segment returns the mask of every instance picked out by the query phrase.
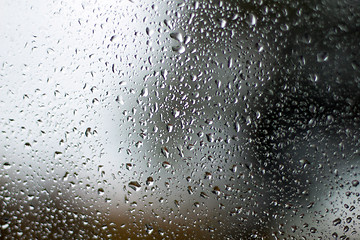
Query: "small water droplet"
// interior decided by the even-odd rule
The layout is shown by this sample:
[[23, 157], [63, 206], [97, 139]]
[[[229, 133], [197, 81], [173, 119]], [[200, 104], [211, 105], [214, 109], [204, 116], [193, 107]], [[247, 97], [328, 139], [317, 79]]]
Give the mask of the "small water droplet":
[[255, 26], [257, 22], [257, 17], [255, 15], [251, 13], [251, 14], [248, 15], [246, 22], [251, 26]]
[[1, 229], [5, 230], [6, 229], [10, 226], [9, 225], [8, 223], [6, 224], [1, 225]]
[[7, 170], [11, 168], [11, 164], [7, 162], [6, 161], [3, 165], [3, 167], [6, 171]]
[[134, 166], [130, 163], [126, 163], [126, 169], [130, 171], [132, 168]]
[[55, 159], [59, 159], [62, 155], [62, 152], [58, 151], [55, 151], [54, 155]]
[[210, 133], [208, 134], [206, 134], [207, 140], [210, 142], [214, 142], [215, 141], [215, 137], [214, 134]]
[[27, 142], [27, 143], [24, 144], [26, 150], [30, 150], [31, 148], [31, 144]]
[[148, 177], [146, 181], [146, 183], [148, 186], [152, 186], [154, 182], [153, 178], [152, 177]]
[[341, 223], [341, 219], [339, 218], [338, 218], [333, 221], [333, 225], [336, 226], [340, 224]]
[[172, 47], [172, 49], [173, 51], [178, 53], [181, 54], [185, 52], [186, 50], [186, 48], [185, 47], [180, 45], [181, 46], [176, 46]]
[[221, 192], [219, 187], [217, 186], [214, 187], [212, 192], [217, 195], [220, 195]]
[[356, 187], [359, 185], [359, 181], [357, 180], [353, 180], [352, 183], [353, 186]]
[[141, 95], [143, 97], [147, 97], [148, 95], [148, 88], [144, 88], [143, 90], [142, 88]]
[[104, 189], [103, 188], [99, 188], [98, 191], [97, 191], [100, 196], [103, 195], [104, 195]]
[[167, 158], [169, 157], [169, 152], [167, 148], [165, 147], [164, 146], [161, 150], [162, 154]]
[[178, 32], [173, 32], [175, 33], [170, 33], [170, 37], [180, 42], [181, 44], [184, 40], [184, 38], [182, 34]]
[[328, 53], [326, 52], [320, 52], [322, 53], [318, 53], [317, 56], [317, 61], [320, 62], [324, 62], [328, 60]]
[[180, 115], [180, 111], [176, 108], [174, 110], [173, 108], [172, 115], [176, 118]]
[[162, 166], [166, 169], [170, 168], [171, 166], [171, 164], [169, 162], [165, 161], [162, 163]]
[[66, 172], [63, 177], [63, 181], [67, 181], [69, 176], [69, 172]]
[[174, 126], [172, 124], [168, 124], [167, 127], [168, 132], [172, 132], [174, 128]]
[[212, 176], [213, 175], [209, 172], [205, 172], [205, 177], [203, 178], [211, 180]]
[[146, 33], [149, 37], [150, 36], [154, 33], [154, 30], [149, 28], [148, 26], [146, 29]]
[[110, 39], [111, 42], [114, 42], [118, 41], [118, 36], [117, 35], [113, 35]]
[[152, 226], [147, 224], [146, 225], [146, 231], [149, 235], [152, 234], [153, 230], [154, 230]]
[[139, 191], [141, 189], [141, 185], [136, 181], [131, 181], [128, 185], [129, 187], [135, 191]]
[[235, 128], [236, 132], [240, 132], [241, 128], [241, 126], [239, 122], [236, 122], [235, 124]]
[[221, 18], [220, 17], [219, 22], [221, 28], [225, 28], [227, 23], [226, 19]]
[[201, 191], [200, 196], [206, 199], [210, 197], [204, 192], [202, 192]]

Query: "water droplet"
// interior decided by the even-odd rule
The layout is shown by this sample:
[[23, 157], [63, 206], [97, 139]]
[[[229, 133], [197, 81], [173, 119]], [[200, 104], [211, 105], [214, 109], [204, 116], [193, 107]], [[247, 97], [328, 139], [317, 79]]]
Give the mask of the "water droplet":
[[338, 218], [333, 221], [333, 225], [336, 226], [340, 224], [341, 223], [341, 219], [339, 218]]
[[169, 162], [165, 161], [162, 163], [162, 166], [166, 169], [170, 168], [171, 166], [171, 164]]
[[173, 109], [172, 113], [175, 118], [176, 118], [180, 115], [180, 111], [176, 108], [174, 109]]
[[241, 126], [239, 122], [235, 122], [235, 128], [236, 132], [240, 132], [241, 128]]
[[62, 152], [58, 151], [55, 151], [54, 155], [55, 159], [59, 159], [62, 155]]
[[191, 41], [191, 37], [189, 36], [185, 36], [184, 41], [185, 46], [187, 44]]
[[185, 52], [186, 50], [184, 46], [180, 45], [181, 46], [176, 46], [172, 47], [172, 49], [173, 51], [178, 53], [181, 54]]
[[7, 162], [6, 161], [3, 165], [3, 167], [6, 171], [7, 170], [11, 168], [11, 164]]
[[27, 143], [24, 144], [25, 148], [25, 149], [30, 150], [31, 148], [31, 144], [27, 142]]
[[328, 53], [326, 52], [320, 52], [322, 53], [318, 53], [317, 56], [317, 61], [320, 62], [324, 62], [328, 60]]
[[132, 168], [134, 166], [130, 163], [126, 163], [126, 169], [130, 171]]
[[143, 97], [147, 97], [148, 95], [148, 88], [143, 88], [141, 92], [141, 96]]
[[149, 37], [150, 36], [154, 33], [154, 30], [149, 28], [148, 26], [146, 29], [146, 33]]
[[139, 191], [141, 189], [141, 185], [136, 181], [131, 181], [128, 185], [129, 187], [135, 191]]
[[251, 14], [248, 15], [246, 22], [251, 26], [255, 26], [257, 22], [257, 17], [255, 15], [251, 13]]
[[210, 197], [204, 192], [202, 192], [201, 191], [200, 196], [206, 199]]
[[220, 193], [220, 188], [217, 186], [214, 187], [212, 192], [217, 195], [220, 195], [221, 191]]
[[227, 21], [225, 19], [221, 18], [220, 17], [219, 22], [221, 28], [225, 28], [227, 23]]
[[168, 132], [172, 132], [174, 128], [174, 126], [172, 124], [168, 124], [167, 127]]
[[1, 225], [1, 229], [5, 230], [6, 229], [10, 226], [9, 225], [8, 223], [6, 224]]
[[206, 134], [207, 140], [210, 142], [214, 142], [215, 141], [215, 137], [214, 134], [210, 133], [208, 134]]
[[301, 163], [303, 168], [306, 168], [309, 164], [310, 166], [310, 162], [306, 159], [301, 159], [300, 162]]
[[118, 36], [117, 35], [113, 35], [110, 39], [111, 42], [114, 42], [118, 41]]
[[352, 183], [353, 186], [356, 187], [359, 185], [359, 181], [357, 180], [353, 180]]
[[169, 157], [169, 152], [167, 148], [165, 147], [164, 146], [161, 150], [162, 154], [167, 158]]
[[146, 181], [146, 183], [148, 186], [152, 186], [154, 182], [153, 178], [152, 177], [148, 177]]
[[103, 188], [99, 188], [98, 191], [97, 191], [100, 196], [103, 195], [104, 195], [104, 189]]
[[146, 225], [146, 230], [147, 234], [150, 234], [148, 235], [152, 234], [153, 230], [154, 230], [152, 226], [147, 224]]
[[170, 37], [180, 42], [181, 44], [184, 40], [184, 38], [182, 34], [178, 32], [173, 32], [175, 33], [170, 33]]
[[170, 20], [164, 20], [165, 25], [170, 29], [174, 28], [173, 27], [172, 24]]
[[209, 119], [206, 119], [205, 122], [206, 124], [211, 125], [214, 123], [213, 120]]
[[63, 181], [67, 181], [69, 176], [69, 172], [66, 172], [63, 177]]

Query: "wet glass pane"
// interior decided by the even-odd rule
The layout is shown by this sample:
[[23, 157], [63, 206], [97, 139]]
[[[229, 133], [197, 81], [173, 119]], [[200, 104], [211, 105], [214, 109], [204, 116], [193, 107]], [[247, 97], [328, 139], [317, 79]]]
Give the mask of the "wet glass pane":
[[0, 239], [360, 239], [360, 39], [360, 0], [282, 1], [278, 0], [206, 1], [181, 0], [157, 1], [138, 0], [30, 1], [1, 0], [0, 5], [0, 233]]

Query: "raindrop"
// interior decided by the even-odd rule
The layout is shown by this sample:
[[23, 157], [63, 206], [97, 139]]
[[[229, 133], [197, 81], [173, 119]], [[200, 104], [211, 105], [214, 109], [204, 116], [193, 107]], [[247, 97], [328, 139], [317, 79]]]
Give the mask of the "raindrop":
[[320, 52], [322, 53], [318, 53], [317, 56], [317, 61], [320, 62], [324, 62], [328, 60], [328, 53], [326, 52]]
[[134, 166], [130, 163], [126, 163], [126, 169], [130, 171], [132, 168]]
[[249, 14], [246, 21], [249, 25], [250, 26], [255, 26], [257, 22], [257, 18], [254, 14], [250, 13], [252, 14]]
[[180, 42], [180, 43], [184, 42], [184, 38], [182, 34], [178, 32], [173, 32], [175, 33], [170, 33], [170, 37]]
[[173, 108], [172, 115], [176, 118], [180, 115], [180, 111], [176, 108], [174, 110]]
[[227, 21], [225, 19], [221, 18], [220, 17], [219, 22], [221, 28], [225, 28], [227, 23]]
[[357, 180], [353, 180], [352, 183], [353, 186], [356, 187], [359, 185], [359, 181]]
[[146, 181], [146, 183], [148, 186], [152, 186], [154, 182], [153, 178], [152, 177], [148, 177]]
[[161, 150], [162, 154], [167, 158], [168, 158], [170, 154], [169, 153], [168, 149], [165, 147], [164, 146]]
[[7, 170], [11, 168], [11, 164], [7, 162], [6, 161], [3, 165], [3, 167], [6, 171]]
[[221, 191], [220, 193], [220, 188], [217, 186], [214, 187], [212, 192], [217, 195], [220, 195]]
[[136, 181], [131, 181], [128, 185], [129, 187], [135, 191], [139, 191], [141, 189], [141, 185]]
[[154, 33], [154, 30], [149, 28], [148, 26], [146, 29], [146, 33], [149, 37], [150, 36]]
[[206, 134], [207, 140], [210, 142], [214, 142], [215, 141], [215, 137], [214, 134], [210, 133], [208, 134]]
[[185, 50], [186, 50], [184, 46], [180, 45], [181, 46], [176, 46], [172, 47], [172, 50], [177, 53], [181, 54], [185, 52]]
[[25, 149], [30, 150], [31, 148], [31, 144], [27, 142], [27, 143], [24, 144], [25, 148]]
[[174, 126], [172, 124], [168, 124], [167, 127], [168, 132], [172, 132], [174, 128]]
[[341, 219], [339, 218], [338, 218], [333, 221], [333, 225], [336, 226], [340, 224], [341, 223]]
[[99, 188], [98, 191], [97, 191], [100, 196], [103, 195], [104, 195], [104, 189], [103, 188]]
[[117, 35], [113, 35], [110, 39], [111, 42], [114, 42], [118, 41], [118, 36]]
[[147, 97], [148, 95], [148, 88], [143, 88], [141, 92], [141, 96], [143, 97]]
[[165, 161], [162, 163], [162, 166], [166, 169], [170, 168], [171, 166], [171, 164], [169, 162]]
[[205, 179], [209, 179], [210, 180], [212, 178], [212, 174], [209, 172], [205, 172]]
[[204, 192], [202, 192], [201, 191], [200, 196], [206, 199], [210, 197]]

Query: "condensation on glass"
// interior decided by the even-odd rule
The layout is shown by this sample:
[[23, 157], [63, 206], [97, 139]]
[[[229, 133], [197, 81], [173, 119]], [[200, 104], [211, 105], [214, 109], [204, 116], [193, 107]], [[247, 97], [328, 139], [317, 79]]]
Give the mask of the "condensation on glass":
[[2, 0], [0, 8], [0, 239], [360, 239], [360, 60], [360, 0], [280, 1], [275, 0], [203, 1], [92, 0], [76, 1], [18, 1]]

